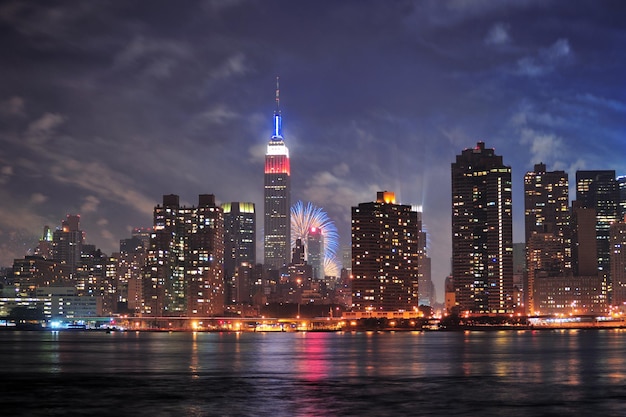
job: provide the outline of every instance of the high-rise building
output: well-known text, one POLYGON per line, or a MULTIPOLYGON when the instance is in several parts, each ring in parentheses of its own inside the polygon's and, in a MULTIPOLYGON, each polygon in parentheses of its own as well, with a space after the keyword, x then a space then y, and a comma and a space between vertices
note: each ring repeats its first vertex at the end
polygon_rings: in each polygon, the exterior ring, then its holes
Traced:
POLYGON ((610 267, 609 246, 610 224, 618 220, 619 193, 615 174, 615 170, 601 170, 597 171, 576 171, 576 200, 580 208, 595 209, 596 219, 597 263, 598 268, 604 276, 608 278, 610 284, 610 267))
POLYGON ((81 254, 84 237, 84 233, 79 229, 80 216, 68 214, 65 220, 62 221, 61 227, 53 232, 52 248, 53 260, 65 265, 69 267, 72 275, 75 275, 81 263, 81 254))
POLYGON ((618 190, 619 198, 619 203, 618 216, 620 220, 624 219, 626 215, 626 176, 620 176, 616 178, 618 190))
POLYGON ((273 134, 268 144, 265 159, 264 182, 264 264, 268 267, 276 270, 289 263, 290 256, 291 226, 291 196, 289 151, 284 142, 282 134, 282 118, 279 103, 279 92, 277 79, 276 100, 276 110, 274 114, 274 129, 273 134))
MULTIPOLYGON (((117 260, 117 271, 116 300, 118 305, 116 311, 121 312, 125 311, 130 312, 140 312, 141 302, 143 295, 142 281, 143 271, 146 260, 146 248, 142 239, 136 235, 133 229, 133 237, 120 240, 120 251, 117 260)), ((149 238, 147 243, 149 246, 149 238)))
POLYGON ((415 207, 413 210, 417 212, 420 231, 418 235, 418 257, 419 305, 433 306, 436 299, 435 288, 432 281, 431 270, 431 259, 427 253, 427 234, 422 225, 422 212, 421 207, 415 207))
POLYGON ((451 167, 452 177, 452 232, 453 280, 456 306, 460 313, 478 314, 491 313, 500 314, 513 312, 512 208, 511 167, 503 165, 502 156, 496 155, 494 149, 486 149, 484 142, 478 142, 476 147, 463 150, 451 167))
POLYGON ((222 209, 215 204, 215 197, 211 195, 200 195, 198 206, 187 207, 181 206, 177 195, 164 195, 162 206, 156 206, 154 210, 154 229, 150 241, 144 285, 144 300, 143 311, 146 315, 157 316, 207 316, 224 314, 224 227, 222 209))
POLYGON ((569 226, 570 215, 569 206, 569 188, 568 175, 563 171, 546 171, 546 165, 542 163, 535 165, 533 171, 527 172, 524 178, 524 192, 526 259, 527 270, 524 281, 524 306, 527 313, 535 312, 534 298, 535 284, 536 279, 563 275, 567 269, 571 271, 571 232, 569 226))
POLYGON ((249 276, 249 269, 256 264, 256 216, 254 203, 244 202, 231 202, 222 204, 222 209, 224 213, 224 235, 225 239, 224 266, 226 285, 227 301, 233 303, 237 300, 249 299, 250 295, 242 287, 251 287, 240 278, 249 276), (240 274, 238 270, 242 265, 246 265, 240 274))
POLYGON ((221 205, 224 215, 225 253, 224 265, 226 276, 231 276, 239 265, 244 262, 253 265, 256 263, 256 216, 254 203, 244 202, 230 202, 221 205))
POLYGON ((306 246, 307 256, 306 258, 309 265, 311 265, 314 279, 324 279, 324 243, 322 229, 315 227, 311 227, 308 232, 306 246))
POLYGON ((411 206, 396 204, 394 192, 377 192, 377 198, 375 202, 362 203, 352 209, 352 284, 352 306, 355 311, 413 311, 419 307, 418 291, 419 239, 420 226, 417 212, 412 210, 411 206))
POLYGON ((626 217, 622 217, 621 221, 613 223, 610 227, 610 238, 611 274, 613 286, 612 300, 612 304, 616 306, 626 307, 626 217))

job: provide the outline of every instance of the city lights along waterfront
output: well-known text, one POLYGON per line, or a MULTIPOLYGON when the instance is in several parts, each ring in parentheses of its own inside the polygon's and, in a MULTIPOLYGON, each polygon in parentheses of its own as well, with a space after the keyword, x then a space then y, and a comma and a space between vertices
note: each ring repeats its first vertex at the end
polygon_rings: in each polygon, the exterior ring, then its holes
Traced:
POLYGON ((73 415, 110 416, 400 416, 539 416, 620 416, 626 414, 626 330, 564 330, 528 331, 463 332, 300 332, 296 333, 98 332, 6 332, 0 335, 0 355, 3 359, 3 380, 0 396, 3 416, 50 416, 73 415))

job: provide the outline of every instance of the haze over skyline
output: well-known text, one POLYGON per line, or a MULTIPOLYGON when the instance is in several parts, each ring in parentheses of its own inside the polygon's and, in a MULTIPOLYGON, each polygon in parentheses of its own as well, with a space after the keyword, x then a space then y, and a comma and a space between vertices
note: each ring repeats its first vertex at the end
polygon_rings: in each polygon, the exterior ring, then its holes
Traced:
POLYGON ((194 205, 199 194, 214 194, 218 202, 254 201, 257 212, 258 262, 262 262, 263 163, 266 146, 271 135, 276 75, 280 77, 283 134, 291 157, 292 204, 300 200, 322 207, 337 227, 341 246, 350 244, 350 207, 376 199, 376 191, 394 191, 399 203, 422 205, 438 299, 443 300, 443 280, 450 271, 451 239, 450 166, 460 152, 482 140, 513 168, 514 242, 523 242, 523 175, 543 161, 549 170, 565 170, 569 175, 571 200, 576 170, 613 169, 617 175, 626 175, 626 56, 626 3, 619 1, 470 1, 447 0, 386 2, 363 0, 312 2, 234 0, 228 1, 149 2, 3 2, 0 6, 0 45, 3 51, 0 93, 0 265, 9 266, 37 242, 45 224, 55 228, 68 213, 80 214, 87 241, 110 253, 119 249, 119 240, 130 236, 131 227, 151 226, 153 208, 162 201, 162 194, 179 194, 183 204, 194 205))

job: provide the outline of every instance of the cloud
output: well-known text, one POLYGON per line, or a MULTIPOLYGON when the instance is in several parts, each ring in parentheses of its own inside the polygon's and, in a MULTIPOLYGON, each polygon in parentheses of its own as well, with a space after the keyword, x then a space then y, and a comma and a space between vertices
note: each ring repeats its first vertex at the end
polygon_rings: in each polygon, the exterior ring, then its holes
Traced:
POLYGON ((484 40, 484 43, 488 45, 505 45, 511 42, 510 36, 508 32, 508 25, 501 23, 495 23, 489 31, 484 40))
POLYGON ((7 166, 3 166, 0 170, 0 184, 5 184, 9 182, 10 177, 14 174, 12 166, 6 165, 7 166))
POLYGON ((547 48, 541 49, 536 56, 520 58, 517 63, 517 74, 531 77, 537 77, 545 75, 554 71, 559 66, 567 63, 573 58, 573 53, 570 45, 568 39, 559 39, 554 44, 547 48))
POLYGON ((23 116, 24 114, 25 101, 22 97, 14 96, 0 103, 0 113, 5 115, 16 116, 23 116))
POLYGON ((42 204, 48 200, 48 197, 43 194, 39 193, 32 193, 30 197, 30 202, 36 205, 42 204))
POLYGON ((230 57, 211 73, 212 78, 217 79, 223 79, 238 75, 242 75, 248 72, 249 70, 245 63, 246 59, 244 54, 238 53, 230 57))
POLYGON ((189 48, 183 43, 169 40, 165 41, 147 38, 143 36, 136 36, 114 59, 114 68, 119 70, 121 69, 141 67, 143 73, 158 79, 170 77, 173 67, 180 65, 181 60, 186 60, 191 54, 189 48))
POLYGON ((80 209, 81 213, 88 213, 97 211, 100 201, 98 198, 92 195, 88 195, 90 196, 85 197, 83 204, 82 204, 80 209))
POLYGON ((39 146, 46 142, 54 132, 57 127, 64 123, 65 117, 59 114, 51 113, 45 113, 43 116, 31 123, 29 125, 25 134, 25 138, 28 143, 32 145, 39 146))
POLYGON ((579 94, 575 97, 581 102, 593 105, 593 106, 611 110, 621 113, 626 113, 626 103, 616 100, 601 97, 588 93, 583 94, 579 94))

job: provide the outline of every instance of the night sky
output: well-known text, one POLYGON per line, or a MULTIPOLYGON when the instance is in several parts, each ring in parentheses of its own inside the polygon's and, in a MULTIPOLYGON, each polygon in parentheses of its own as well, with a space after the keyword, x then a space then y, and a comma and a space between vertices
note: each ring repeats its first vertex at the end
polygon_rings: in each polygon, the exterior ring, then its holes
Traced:
POLYGON ((280 76, 283 134, 291 155, 292 201, 309 201, 325 210, 337 226, 342 246, 350 243, 350 207, 375 199, 377 190, 395 191, 399 203, 422 205, 438 299, 443 299, 443 280, 450 271, 451 241, 450 165, 462 150, 483 141, 513 167, 514 241, 523 242, 523 175, 539 162, 569 173, 571 186, 578 169, 614 169, 618 175, 626 174, 626 1, 498 1, 486 0, 374 1, 328 1, 208 1, 3 1, 0 11, 0 265, 9 266, 36 244, 45 224, 55 228, 68 213, 80 214, 87 241, 110 253, 119 249, 119 240, 130 237, 131 227, 152 226, 152 210, 165 194, 179 194, 184 205, 197 205, 197 194, 214 193, 218 202, 253 201, 257 206, 258 261, 262 262, 263 163, 266 145, 271 135, 276 76, 280 76))

